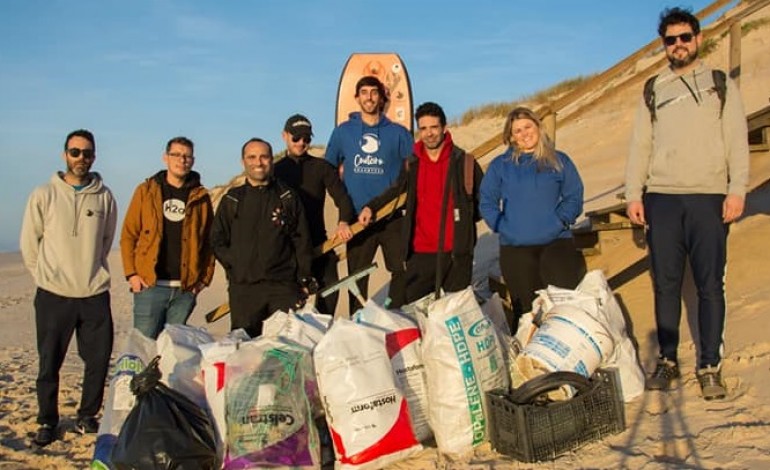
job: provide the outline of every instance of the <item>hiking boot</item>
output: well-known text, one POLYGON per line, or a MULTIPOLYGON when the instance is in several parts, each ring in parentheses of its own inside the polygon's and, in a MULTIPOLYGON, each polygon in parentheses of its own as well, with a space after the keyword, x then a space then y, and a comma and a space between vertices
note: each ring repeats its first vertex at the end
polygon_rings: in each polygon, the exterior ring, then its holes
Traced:
POLYGON ((76 432, 80 434, 92 434, 98 432, 99 424, 98 420, 92 416, 84 416, 82 417, 78 417, 75 424, 76 428, 76 432))
POLYGON ((664 358, 660 358, 658 362, 655 370, 646 382, 646 388, 649 390, 668 390, 670 387, 673 380, 680 378, 681 375, 677 363, 673 361, 664 358))
POLYGON ((721 377, 721 370, 716 366, 708 366, 700 370, 696 373, 701 389, 703 398, 706 400, 721 399, 725 398, 727 393, 726 387, 721 377))
POLYGON ((44 447, 50 444, 56 440, 56 427, 49 424, 44 424, 39 427, 33 440, 34 444, 40 447, 44 447))

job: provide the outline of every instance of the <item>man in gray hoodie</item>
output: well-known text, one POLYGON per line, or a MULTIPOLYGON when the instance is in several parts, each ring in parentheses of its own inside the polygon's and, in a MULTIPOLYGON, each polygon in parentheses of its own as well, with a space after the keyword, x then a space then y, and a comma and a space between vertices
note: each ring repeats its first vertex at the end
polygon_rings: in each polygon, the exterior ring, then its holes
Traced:
POLYGON ((39 368, 36 384, 39 411, 37 420, 40 426, 32 442, 44 447, 57 439, 59 372, 73 334, 77 332, 78 352, 85 364, 81 401, 75 424, 76 430, 82 433, 96 433, 98 429, 97 415, 102 405, 104 389, 113 342, 113 324, 110 305, 110 275, 107 259, 115 233, 117 217, 116 203, 111 192, 103 183, 99 174, 89 171, 96 158, 94 137, 91 132, 82 129, 71 132, 66 138, 62 158, 67 166, 65 171, 54 174, 48 184, 36 188, 29 197, 21 229, 20 246, 24 262, 34 278, 37 288, 34 300, 39 368))
POLYGON ((699 340, 697 374, 703 397, 708 400, 726 397, 726 389, 721 376, 725 314, 724 278, 729 224, 742 215, 748 180, 748 149, 746 121, 739 90, 723 72, 711 70, 697 59, 702 37, 698 19, 685 9, 673 8, 662 12, 658 30, 670 67, 648 83, 644 97, 639 103, 626 170, 627 214, 633 223, 646 226, 655 298, 655 315, 660 352, 656 368, 647 382, 647 389, 666 390, 680 375, 677 357, 681 311, 681 291, 685 264, 689 260, 698 294, 697 324, 699 340))

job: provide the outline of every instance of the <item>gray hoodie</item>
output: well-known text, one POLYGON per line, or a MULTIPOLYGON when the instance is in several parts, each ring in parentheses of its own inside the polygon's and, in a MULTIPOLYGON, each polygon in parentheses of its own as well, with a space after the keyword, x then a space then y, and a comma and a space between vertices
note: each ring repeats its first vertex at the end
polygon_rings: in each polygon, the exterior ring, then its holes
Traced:
POLYGON ((726 102, 720 119, 720 101, 716 93, 711 70, 700 64, 695 70, 679 77, 668 68, 658 76, 655 83, 657 121, 652 124, 649 112, 642 97, 638 107, 626 170, 626 200, 639 201, 645 188, 647 192, 670 194, 733 194, 744 197, 748 183, 749 155, 746 118, 741 101, 740 91, 731 80, 727 79, 726 102))
POLYGON ((35 189, 30 195, 24 215, 20 239, 20 249, 26 266, 33 276, 38 287, 64 297, 83 298, 100 294, 110 288, 110 278, 107 256, 111 248, 116 229, 117 209, 112 193, 103 183, 99 173, 90 173, 91 182, 79 191, 64 181, 61 174, 53 174, 49 183, 35 189))

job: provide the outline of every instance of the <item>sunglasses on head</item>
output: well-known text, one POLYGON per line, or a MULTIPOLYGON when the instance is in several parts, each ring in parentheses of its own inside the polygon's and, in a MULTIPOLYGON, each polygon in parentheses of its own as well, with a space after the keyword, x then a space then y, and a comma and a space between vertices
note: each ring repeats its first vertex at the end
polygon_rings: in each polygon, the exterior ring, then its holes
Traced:
POLYGON ((93 159, 95 155, 94 149, 82 149, 72 147, 74 148, 68 148, 66 152, 67 152, 68 156, 72 158, 78 158, 82 155, 86 159, 93 159))
POLYGON ((663 41, 666 46, 671 46, 675 45, 678 39, 680 39, 682 43, 690 43, 694 37, 694 33, 684 33, 677 35, 664 36, 663 41))
POLYGON ((308 144, 311 142, 311 138, 308 136, 292 136, 292 142, 296 143, 300 141, 300 140, 304 141, 304 143, 308 144))

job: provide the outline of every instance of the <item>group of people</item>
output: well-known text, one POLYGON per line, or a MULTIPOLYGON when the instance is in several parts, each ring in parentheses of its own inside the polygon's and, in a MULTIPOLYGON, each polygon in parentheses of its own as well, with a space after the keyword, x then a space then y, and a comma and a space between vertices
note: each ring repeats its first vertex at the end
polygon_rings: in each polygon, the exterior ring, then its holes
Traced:
MULTIPOLYGON (((416 108, 417 142, 406 128, 386 118, 387 88, 374 76, 360 78, 354 93, 360 109, 332 131, 323 160, 307 154, 313 137, 311 120, 300 114, 289 117, 282 132, 287 155, 276 163, 270 142, 252 137, 240 148, 245 180, 225 193, 216 210, 194 167, 194 142, 182 136, 169 140, 162 157, 166 168, 138 185, 123 221, 120 245, 125 277, 134 296, 134 327, 155 339, 166 323, 185 323, 195 307, 197 294, 211 283, 216 259, 227 274, 232 329, 243 328, 253 337, 262 333, 262 321, 278 309, 287 310, 301 306, 307 296, 339 280, 335 251, 318 254, 312 250, 328 238, 323 209, 327 193, 338 207, 338 224, 328 230, 345 243, 349 274, 369 265, 380 247, 390 276, 387 303, 394 309, 432 293, 459 291, 471 285, 478 221, 482 219, 499 237, 501 270, 514 307, 511 328, 530 309, 536 291, 550 284, 573 289, 585 275, 586 263, 573 242, 571 228, 583 210, 583 184, 573 160, 556 149, 536 113, 521 106, 509 112, 502 131, 507 150, 493 160, 484 174, 474 157, 454 143, 441 105, 427 101, 416 108), (402 210, 387 210, 403 192, 407 196, 402 210), (365 228, 355 236, 351 227, 356 221, 365 228)), ((741 215, 747 182, 746 128, 739 94, 728 78, 725 104, 715 95, 711 71, 696 60, 701 37, 697 20, 687 11, 672 8, 661 15, 660 35, 672 67, 655 79, 653 113, 644 99, 639 108, 627 168, 628 215, 635 224, 647 225, 661 356, 648 388, 664 389, 678 376, 677 355, 682 269, 689 255, 699 293, 700 353, 698 376, 706 399, 725 396, 720 373, 724 311, 723 282, 728 224, 741 215)), ((74 331, 85 367, 82 397, 75 426, 82 432, 96 432, 113 339, 107 258, 116 231, 117 215, 115 200, 98 173, 90 170, 97 156, 94 135, 83 129, 67 135, 62 156, 66 168, 30 195, 22 226, 21 247, 24 261, 38 284, 34 302, 40 365, 37 381, 39 429, 33 441, 43 447, 57 438, 59 370, 74 331)), ((334 294, 316 302, 319 312, 333 314, 338 305, 334 294)), ((361 294, 367 297, 367 279, 358 280, 361 294)), ((360 307, 354 295, 350 297, 351 314, 360 307)))

